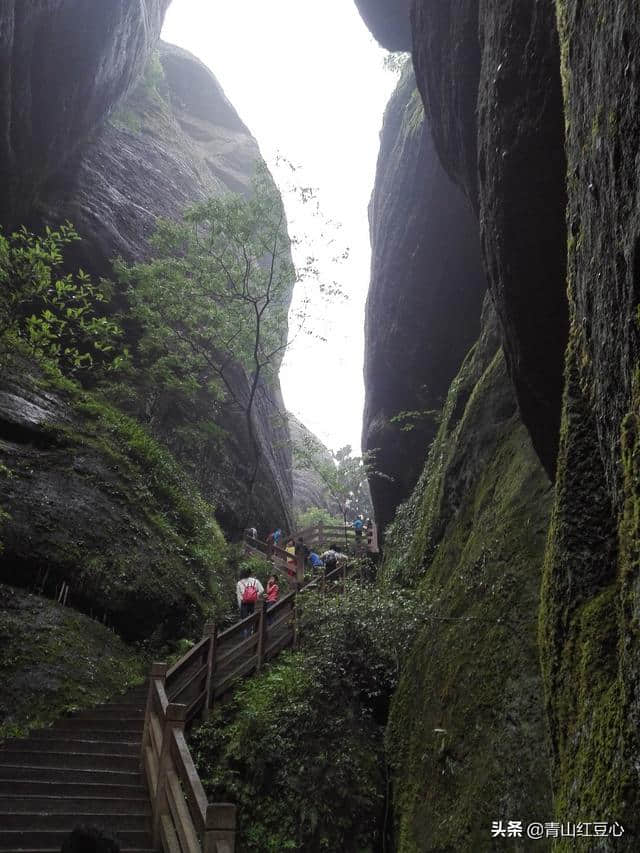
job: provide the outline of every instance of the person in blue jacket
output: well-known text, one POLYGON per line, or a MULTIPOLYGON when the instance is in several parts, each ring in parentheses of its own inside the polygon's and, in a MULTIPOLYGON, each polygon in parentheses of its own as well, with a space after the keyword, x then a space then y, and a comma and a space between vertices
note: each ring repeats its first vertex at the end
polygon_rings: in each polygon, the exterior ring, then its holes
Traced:
POLYGON ((352 526, 353 526, 355 532, 355 536, 356 540, 360 540, 362 538, 364 523, 362 517, 358 516, 353 522, 352 526))
POLYGON ((309 555, 309 561, 311 565, 312 569, 314 573, 318 571, 323 568, 324 564, 322 560, 316 552, 312 550, 309 555))

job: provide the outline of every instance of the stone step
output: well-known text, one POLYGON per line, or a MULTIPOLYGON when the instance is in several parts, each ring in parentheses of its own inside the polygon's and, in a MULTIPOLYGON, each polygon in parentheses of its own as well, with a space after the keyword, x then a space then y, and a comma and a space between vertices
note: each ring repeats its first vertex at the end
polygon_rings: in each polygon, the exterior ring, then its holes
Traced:
POLYGON ((76 712, 64 719, 82 720, 88 718, 103 719, 115 717, 119 719, 123 716, 127 718, 144 718, 146 707, 145 702, 140 705, 135 704, 103 705, 89 710, 76 712))
POLYGON ((125 784, 98 782, 67 782, 58 780, 46 781, 23 779, 0 779, 0 798, 7 795, 13 797, 77 797, 135 799, 149 800, 146 788, 141 782, 137 784, 125 784))
MULTIPOLYGON (((46 846, 32 848, 30 847, 23 847, 11 849, 12 848, 7 849, 0 847, 4 853, 60 853, 60 846, 54 847, 46 846)), ((120 851, 123 853, 158 853, 158 851, 150 848, 146 848, 126 846, 121 846, 120 851)), ((146 842, 150 844, 150 838, 146 842)))
MULTIPOLYGON (((59 751, 41 752, 37 750, 25 751, 10 749, 2 749, 0 753, 0 765, 20 765, 32 767, 56 768, 54 767, 97 770, 113 770, 135 772, 139 767, 139 757, 135 755, 114 755, 106 753, 59 751)), ((109 746, 105 744, 105 749, 109 746)))
POLYGON ((39 811, 14 813, 0 811, 0 825, 3 829, 3 834, 8 831, 49 830, 70 831, 79 824, 83 824, 108 828, 112 832, 120 833, 124 830, 131 830, 145 833, 150 830, 150 820, 148 815, 144 813, 126 813, 110 812, 106 815, 103 811, 88 810, 78 812, 74 811, 58 812, 39 811))
MULTIPOLYGON (((24 830, 6 830, 0 833, 0 851, 17 851, 23 853, 27 850, 52 851, 59 853, 62 843, 68 835, 70 830, 32 829, 24 830)), ((114 826, 105 825, 101 828, 116 836, 123 850, 130 849, 137 852, 143 850, 152 851, 152 845, 149 832, 138 830, 126 830, 116 831, 114 826)), ((79 820, 84 816, 78 816, 79 820)))
POLYGON ((84 796, 65 796, 61 794, 54 794, 52 790, 50 796, 39 796, 19 794, 7 795, 0 795, 0 826, 5 815, 10 814, 32 813, 43 814, 67 814, 71 812, 81 814, 91 813, 104 814, 115 814, 150 815, 150 802, 144 791, 136 797, 131 796, 126 798, 91 796, 90 791, 84 796))
MULTIPOLYGON (((78 727, 62 731, 56 728, 32 730, 29 735, 29 739, 33 738, 38 739, 59 739, 68 736, 76 740, 100 741, 106 743, 118 743, 123 742, 136 744, 139 750, 141 743, 140 733, 134 731, 128 732, 122 732, 114 730, 106 730, 92 729, 81 727, 78 727)), ((6 744, 14 743, 17 741, 11 741, 6 744)))
POLYGON ((110 715, 104 718, 98 714, 88 712, 81 717, 77 717, 61 718, 54 723, 53 728, 66 730, 75 728, 80 722, 82 727, 98 730, 134 731, 142 733, 144 722, 143 717, 122 717, 110 715))
POLYGON ((37 751, 43 753, 54 752, 99 753, 113 755, 138 755, 140 751, 140 744, 135 742, 119 741, 85 740, 75 737, 55 738, 32 738, 22 741, 12 741, 11 749, 17 751, 37 751))
POLYGON ((138 786, 142 781, 139 768, 123 770, 91 767, 72 768, 63 763, 62 766, 32 766, 21 763, 24 755, 18 754, 18 760, 13 763, 0 764, 0 780, 10 780, 48 784, 74 783, 83 784, 131 785, 138 786))

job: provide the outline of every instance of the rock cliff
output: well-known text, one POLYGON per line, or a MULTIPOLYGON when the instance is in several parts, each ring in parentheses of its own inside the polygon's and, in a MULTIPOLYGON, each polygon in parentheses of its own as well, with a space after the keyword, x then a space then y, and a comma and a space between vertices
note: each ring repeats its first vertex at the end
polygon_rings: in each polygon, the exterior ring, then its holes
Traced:
POLYGON ((317 447, 320 454, 321 461, 327 464, 333 464, 331 453, 322 444, 297 418, 289 414, 289 428, 294 455, 293 474, 293 510, 295 518, 311 508, 321 508, 334 515, 339 510, 330 497, 326 486, 321 477, 309 466, 296 459, 295 452, 296 446, 302 448, 317 447))
POLYGON ((135 423, 113 408, 74 387, 32 369, 23 361, 0 377, 0 500, 1 581, 55 595, 64 583, 68 585, 67 605, 106 621, 127 639, 181 637, 198 629, 206 614, 225 607, 224 540, 207 507, 171 457, 135 423))
MULTIPOLYGON (((513 382, 520 412, 538 456, 555 483, 539 614, 539 636, 552 760, 552 790, 556 819, 565 820, 575 814, 600 813, 625 824, 622 840, 604 839, 598 849, 636 850, 640 831, 638 820, 639 691, 637 606, 640 568, 640 441, 638 244, 640 237, 638 210, 637 120, 640 62, 636 4, 609 2, 588 6, 576 0, 517 2, 412 0, 410 17, 416 75, 439 158, 451 178, 462 188, 478 213, 483 260, 500 325, 507 368, 513 382)), ((399 806, 400 850, 428 849, 424 833, 432 808, 421 805, 417 765, 413 774, 400 770, 399 806)), ((412 665, 413 682, 420 684, 444 664, 431 648, 417 649, 412 665), (429 660, 426 676, 418 668, 429 660)), ((408 730, 424 716, 419 691, 409 677, 397 701, 413 709, 403 720, 408 730)), ((418 539, 411 560, 432 572, 440 551, 431 553, 428 539, 418 539)), ((405 12, 391 0, 382 5, 387 15, 405 12)), ((449 789, 433 780, 435 796, 445 798, 449 789)), ((576 849, 574 842, 564 839, 557 849, 576 849)), ((475 849, 490 849, 490 842, 479 838, 475 849)), ((577 849, 595 849, 588 838, 577 849)), ((519 514, 510 499, 503 509, 519 514)), ((441 627, 428 642, 440 642, 441 627)), ((378 15, 377 27, 385 28, 384 15, 378 15)))
POLYGON ((365 330, 365 380, 366 396, 363 432, 363 449, 375 452, 375 468, 386 476, 371 478, 370 486, 378 525, 382 527, 392 519, 396 506, 410 494, 422 469, 430 442, 436 434, 439 414, 451 382, 479 330, 480 309, 486 285, 481 262, 476 219, 465 197, 446 175, 438 159, 409 62, 385 114, 375 186, 369 210, 372 251, 371 281, 366 309, 365 330))
MULTIPOLYGON (((248 440, 243 422, 232 413, 218 419, 223 436, 204 463, 187 454, 176 460, 170 416, 151 431, 138 422, 135 402, 128 416, 102 398, 33 364, 23 353, 3 361, 0 396, 0 582, 37 590, 46 598, 17 607, 61 637, 69 627, 70 643, 77 643, 84 619, 92 626, 92 651, 110 634, 115 658, 133 673, 140 659, 115 640, 113 629, 125 639, 158 643, 197 633, 206 617, 227 611, 232 598, 225 541, 206 497, 215 502, 216 514, 228 531, 236 532, 242 523, 248 440), (64 614, 45 601, 62 591, 67 596, 64 614), (109 629, 99 629, 91 619, 105 621, 109 629)), ((0 117, 4 130, 0 143, 0 225, 7 229, 23 223, 34 229, 69 218, 84 239, 65 260, 73 270, 80 264, 93 275, 109 275, 114 255, 133 261, 146 259, 156 216, 177 217, 189 202, 226 191, 247 192, 260 150, 211 73, 190 54, 157 41, 168 0, 88 4, 69 0, 45 0, 37 4, 6 2, 0 7, 0 117)), ((256 489, 258 525, 288 525, 292 492, 289 435, 277 385, 259 390, 254 425, 264 452, 262 474, 256 489)), ((75 689, 44 688, 54 715, 69 704, 100 698, 75 689)), ((2 658, 3 706, 14 704, 13 655, 2 658)), ((49 650, 43 647, 24 663, 25 672, 48 674, 49 650)), ((238 366, 232 379, 239 398, 248 393, 247 375, 238 366)), ((2 607, 10 611, 21 596, 2 587, 2 607)), ((1 630, 11 631, 13 615, 0 613, 1 630)), ((59 660, 61 678, 66 684, 68 659, 59 660)), ((105 670, 105 685, 114 690, 118 685, 105 670)))
POLYGON ((137 80, 158 38, 169 0, 141 0, 135 3, 119 0, 88 4, 80 0, 44 0, 35 4, 14 0, 5 0, 0 7, 0 122, 4 130, 0 137, 0 180, 3 190, 0 206, 0 223, 17 225, 23 222, 46 181, 59 173, 60 166, 72 156, 103 123, 106 116, 137 80))
MULTIPOLYGON (((261 158, 258 146, 210 71, 197 59, 179 48, 160 43, 139 83, 94 138, 48 186, 31 218, 37 222, 72 221, 84 240, 73 260, 94 274, 109 275, 113 258, 119 255, 130 261, 147 259, 156 217, 177 218, 189 203, 225 192, 249 192, 251 178, 261 158)), ((176 427, 168 410, 152 424, 156 435, 176 452, 193 474, 207 498, 216 505, 218 516, 228 532, 234 534, 245 525, 246 485, 252 455, 244 417, 231 407, 217 418, 226 435, 216 448, 203 433, 196 451, 181 453, 181 443, 175 440, 176 427)), ((292 495, 291 459, 284 406, 277 381, 274 388, 262 388, 255 407, 254 426, 263 451, 261 475, 256 486, 252 523, 260 527, 289 526, 292 495)), ((232 383, 236 397, 242 400, 248 395, 248 379, 240 366, 233 371, 232 383)), ((136 390, 141 409, 130 412, 144 419, 144 391, 136 390)))
POLYGON ((475 851, 492 849, 490 837, 491 816, 514 815, 526 822, 551 811, 551 800, 536 629, 541 571, 552 495, 551 486, 522 423, 500 345, 493 305, 486 303, 481 334, 453 382, 444 407, 443 418, 418 483, 408 502, 400 507, 385 543, 385 581, 420 589, 424 603, 423 618, 392 703, 387 735, 388 756, 394 771, 398 851, 475 851))

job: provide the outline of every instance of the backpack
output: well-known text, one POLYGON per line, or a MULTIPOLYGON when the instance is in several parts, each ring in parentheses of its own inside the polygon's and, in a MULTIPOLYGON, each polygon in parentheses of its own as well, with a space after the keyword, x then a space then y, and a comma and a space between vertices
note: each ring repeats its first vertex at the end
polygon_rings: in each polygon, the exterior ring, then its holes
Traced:
POLYGON ((337 568, 337 561, 338 563, 337 557, 333 551, 333 555, 328 555, 325 560, 325 568, 331 570, 337 568))
POLYGON ((247 583, 244 588, 242 595, 242 603, 255 603, 258 598, 257 586, 256 588, 255 583, 251 584, 247 583))

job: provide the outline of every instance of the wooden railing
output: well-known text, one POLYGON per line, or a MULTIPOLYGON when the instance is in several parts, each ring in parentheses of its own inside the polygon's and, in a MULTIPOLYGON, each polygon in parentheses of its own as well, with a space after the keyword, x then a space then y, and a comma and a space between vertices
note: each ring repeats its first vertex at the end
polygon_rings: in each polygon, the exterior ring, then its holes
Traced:
POLYGON ((254 613, 218 634, 214 623, 207 623, 201 640, 170 669, 165 663, 152 664, 142 743, 142 765, 152 803, 153 838, 155 846, 167 853, 234 853, 235 845, 236 813, 234 804, 209 803, 185 739, 184 730, 196 717, 206 718, 215 701, 228 693, 236 681, 260 670, 265 663, 287 647, 296 647, 298 640, 296 611, 298 588, 302 594, 313 589, 343 591, 349 568, 345 565, 328 572, 324 571, 304 586, 296 585, 296 589, 268 608, 263 600, 257 601, 254 613))
POLYGON ((340 548, 345 548, 356 552, 361 549, 373 554, 378 552, 378 543, 377 528, 376 524, 371 524, 361 537, 357 537, 355 531, 351 525, 328 525, 321 522, 319 524, 297 531, 291 536, 297 541, 300 537, 308 547, 327 548, 332 544, 336 544, 340 548))
POLYGON ((245 546, 249 551, 260 554, 271 561, 277 566, 283 570, 295 574, 298 582, 302 584, 304 569, 304 557, 293 555, 277 545, 266 543, 245 534, 244 540, 245 546))
MULTIPOLYGON (((185 727, 195 715, 194 708, 201 707, 199 702, 179 703, 171 701, 170 674, 178 672, 182 675, 182 661, 170 670, 164 662, 152 665, 142 743, 142 763, 152 805, 152 829, 154 846, 168 853, 235 853, 236 808, 233 804, 209 803, 184 736, 185 727)), ((199 646, 209 648, 214 637, 205 637, 199 646)), ((188 684, 182 684, 181 693, 198 680, 193 678, 188 684)), ((189 655, 198 654, 196 646, 189 655)))

